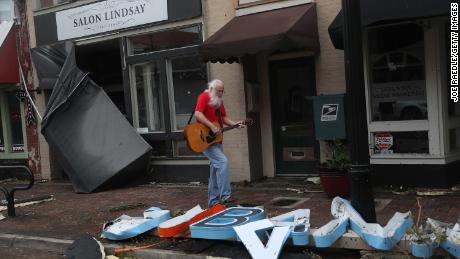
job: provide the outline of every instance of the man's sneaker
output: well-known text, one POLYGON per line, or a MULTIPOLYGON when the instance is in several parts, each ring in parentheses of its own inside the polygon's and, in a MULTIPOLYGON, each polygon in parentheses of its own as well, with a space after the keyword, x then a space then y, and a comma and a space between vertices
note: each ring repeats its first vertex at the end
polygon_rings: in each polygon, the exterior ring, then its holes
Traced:
POLYGON ((237 201, 236 199, 229 197, 225 199, 220 201, 219 203, 226 206, 227 207, 233 207, 238 206, 237 201))

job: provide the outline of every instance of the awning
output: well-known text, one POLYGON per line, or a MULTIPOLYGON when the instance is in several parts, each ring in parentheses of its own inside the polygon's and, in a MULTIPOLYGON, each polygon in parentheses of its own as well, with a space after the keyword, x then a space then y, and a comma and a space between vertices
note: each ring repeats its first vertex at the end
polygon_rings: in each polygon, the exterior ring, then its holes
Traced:
MULTIPOLYGON (((449 15, 450 11, 450 6, 451 0, 388 0, 384 1, 380 0, 360 0, 361 10, 361 22, 363 27, 375 24, 380 24, 399 21, 425 18, 439 16, 449 15)), ((341 10, 331 24, 328 29, 330 37, 335 48, 339 49, 343 49, 343 15, 341 10)))
POLYGON ((317 51, 319 47, 317 24, 316 8, 315 4, 306 4, 297 6, 242 16, 235 17, 223 27, 204 42, 200 49, 201 56, 205 61, 220 62, 227 62, 231 63, 237 61, 239 57, 249 54, 255 54, 259 52, 263 52, 286 51, 294 49, 305 49, 317 51))
POLYGON ((15 84, 19 82, 19 74, 17 54, 16 45, 16 37, 14 25, 14 21, 7 21, 5 22, 0 22, 0 84, 15 84))

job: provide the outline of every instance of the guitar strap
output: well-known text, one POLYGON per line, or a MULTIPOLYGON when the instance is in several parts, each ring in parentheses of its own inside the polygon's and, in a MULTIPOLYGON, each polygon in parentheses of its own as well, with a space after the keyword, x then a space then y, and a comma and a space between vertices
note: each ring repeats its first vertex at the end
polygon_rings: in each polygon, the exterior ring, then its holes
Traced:
MULTIPOLYGON (((216 108, 216 114, 217 114, 220 126, 223 127, 223 123, 221 115, 221 107, 217 107, 219 108, 216 108)), ((188 120, 187 125, 190 124, 191 121, 193 117, 195 112, 196 105, 196 103, 194 107, 193 105, 193 109, 188 120)))
POLYGON ((223 128, 223 124, 224 125, 222 120, 221 113, 221 106, 220 106, 216 109, 216 113, 218 117, 219 123, 221 127, 222 128, 223 128))
POLYGON ((191 121, 195 112, 196 105, 196 103, 194 107, 193 105, 193 109, 188 120, 187 125, 190 124, 191 121))

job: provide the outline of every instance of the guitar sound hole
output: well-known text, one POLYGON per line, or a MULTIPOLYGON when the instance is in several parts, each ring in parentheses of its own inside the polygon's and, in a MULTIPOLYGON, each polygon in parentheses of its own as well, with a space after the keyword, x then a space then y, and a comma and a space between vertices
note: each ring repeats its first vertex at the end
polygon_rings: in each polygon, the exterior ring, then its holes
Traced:
POLYGON ((205 138, 207 139, 207 143, 209 143, 215 140, 216 137, 215 136, 211 136, 209 135, 205 138))
POLYGON ((200 137, 203 142, 205 142, 205 138, 203 133, 201 130, 200 135, 200 137))

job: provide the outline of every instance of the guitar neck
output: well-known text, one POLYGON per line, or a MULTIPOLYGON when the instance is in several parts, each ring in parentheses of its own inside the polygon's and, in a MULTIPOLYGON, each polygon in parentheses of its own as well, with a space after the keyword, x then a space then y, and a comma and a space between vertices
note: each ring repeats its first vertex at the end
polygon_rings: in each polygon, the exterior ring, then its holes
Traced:
POLYGON ((223 132, 236 128, 240 126, 237 124, 236 125, 224 127, 225 128, 221 128, 221 132, 223 132))

